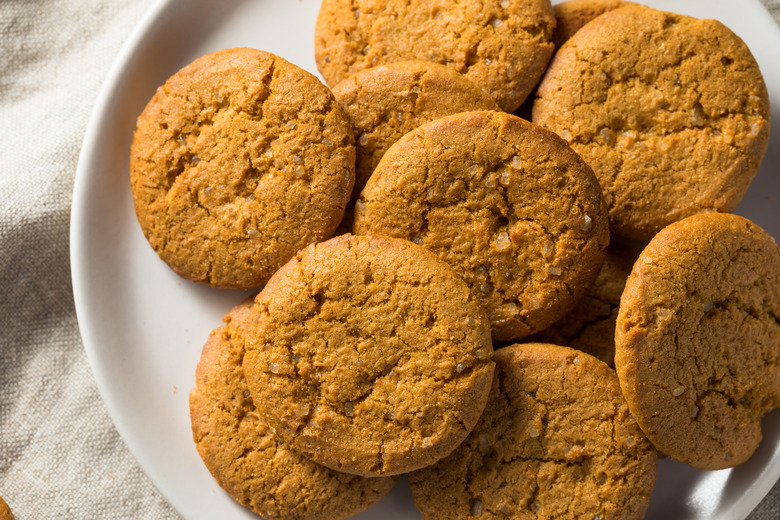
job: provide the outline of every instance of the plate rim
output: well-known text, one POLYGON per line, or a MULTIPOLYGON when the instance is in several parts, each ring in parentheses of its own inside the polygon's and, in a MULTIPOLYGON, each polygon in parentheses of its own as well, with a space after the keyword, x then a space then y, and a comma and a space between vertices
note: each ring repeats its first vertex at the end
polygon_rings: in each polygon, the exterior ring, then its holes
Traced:
POLYGON ((100 130, 103 126, 106 112, 112 101, 112 93, 117 90, 126 71, 127 65, 150 34, 166 9, 179 0, 153 0, 120 47, 103 80, 88 119, 85 133, 80 148, 73 185, 68 240, 71 283, 78 328, 83 347, 103 405, 119 435, 136 463, 166 502, 182 517, 182 512, 164 492, 162 487, 141 462, 137 445, 128 437, 125 419, 111 403, 108 376, 97 369, 99 355, 92 329, 85 318, 89 313, 87 284, 82 282, 82 266, 84 262, 85 248, 81 246, 82 238, 80 231, 87 226, 87 203, 92 164, 100 138, 100 130))

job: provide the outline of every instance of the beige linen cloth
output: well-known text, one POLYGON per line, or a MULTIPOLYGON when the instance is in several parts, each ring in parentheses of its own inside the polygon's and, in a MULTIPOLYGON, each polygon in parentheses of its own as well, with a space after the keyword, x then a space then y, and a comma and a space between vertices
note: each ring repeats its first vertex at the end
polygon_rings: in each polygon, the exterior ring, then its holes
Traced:
MULTIPOLYGON (((0 0, 0 494, 11 506, 18 519, 157 519, 180 518, 142 472, 113 426, 99 394, 82 345, 74 308, 69 265, 68 235, 72 191, 77 161, 88 118, 101 83, 121 46, 152 0, 87 1, 83 0, 0 0)), ((750 516, 750 520, 780 520, 780 483, 750 516)), ((763 0, 776 20, 780 21, 780 0, 763 0)))

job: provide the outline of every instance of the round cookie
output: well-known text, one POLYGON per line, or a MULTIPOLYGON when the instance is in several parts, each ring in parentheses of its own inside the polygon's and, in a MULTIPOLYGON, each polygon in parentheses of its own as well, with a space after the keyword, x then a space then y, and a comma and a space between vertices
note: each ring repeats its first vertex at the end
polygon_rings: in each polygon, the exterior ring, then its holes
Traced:
POLYGON ((444 64, 463 74, 493 96, 502 109, 511 112, 519 106, 539 80, 553 52, 551 40, 555 19, 549 0, 489 0, 478 2, 459 2, 419 0, 363 0, 357 4, 348 0, 324 0, 321 5, 315 29, 315 56, 318 68, 328 84, 332 86, 361 70, 391 62, 418 59, 444 64))
POLYGON ((532 343, 498 349, 495 354, 496 376, 485 412, 470 436, 453 454, 433 466, 411 473, 409 481, 415 503, 421 511, 424 520, 443 518, 508 518, 528 520, 539 518, 625 520, 642 518, 656 481, 657 453, 631 418, 614 372, 596 358, 566 347, 532 343))
POLYGON ((712 213, 689 217, 662 230, 642 252, 626 284, 617 320, 615 365, 625 397, 636 420, 651 441, 664 454, 700 469, 711 470, 735 466, 749 459, 761 440, 761 417, 780 403, 780 249, 772 238, 756 225, 741 216, 712 213))
POLYGON ((356 140, 356 163, 353 199, 359 195, 380 159, 391 145, 408 132, 429 121, 456 113, 477 110, 499 110, 494 100, 484 91, 464 76, 449 67, 435 63, 422 61, 405 61, 363 70, 333 86, 333 93, 351 121, 356 140))
POLYGON ((15 518, 10 508, 6 502, 0 496, 0 520, 14 520, 15 518))
POLYGON ((568 312, 593 283, 603 260, 608 239, 608 223, 600 188, 590 168, 556 135, 510 114, 480 111, 457 114, 430 122, 407 134, 387 151, 355 204, 355 234, 380 234, 409 239, 433 251, 455 269, 478 296, 491 321, 493 342, 516 340, 547 327, 568 312))
POLYGON ((225 324, 212 332, 204 348, 196 373, 196 386, 190 396, 190 411, 193 435, 198 451, 207 467, 221 487, 240 503, 265 518, 297 520, 343 519, 368 508, 381 499, 394 485, 396 479, 387 477, 369 479, 337 472, 314 463, 288 448, 277 439, 273 431, 260 420, 246 384, 241 367, 246 334, 252 301, 248 300, 232 309, 224 318, 225 324))
POLYGON ((641 250, 638 244, 634 244, 627 241, 613 242, 607 248, 603 265, 595 281, 584 298, 568 314, 546 329, 529 337, 527 341, 547 343, 568 346, 592 355, 614 369, 615 337, 615 326, 621 297, 626 281, 641 250))
POLYGON ((400 474, 430 464, 449 454, 470 432, 486 403, 493 372, 489 324, 484 312, 464 282, 447 265, 430 252, 410 242, 391 238, 344 235, 307 248, 276 273, 257 297, 252 312, 253 324, 242 367, 259 414, 292 448, 319 463, 338 470, 367 476, 400 474))
POLYGON ((349 122, 330 91, 311 74, 270 53, 238 47, 202 56, 173 75, 155 94, 139 117, 131 149, 130 178, 137 218, 148 241, 166 263, 185 278, 217 287, 245 289, 260 286, 301 247, 330 236, 340 222, 354 182, 354 139, 349 122))
POLYGON ((693 214, 712 211, 727 212, 734 210, 758 169, 769 140, 769 102, 766 87, 757 63, 742 40, 716 20, 699 20, 634 4, 607 12, 584 26, 558 50, 539 86, 533 108, 533 120, 564 137, 593 169, 603 188, 610 214, 611 230, 618 235, 647 240, 666 225, 693 214))
POLYGON ((634 4, 623 0, 567 0, 553 6, 557 24, 553 34, 552 40, 556 48, 560 48, 565 42, 583 26, 600 15, 623 6, 634 4))

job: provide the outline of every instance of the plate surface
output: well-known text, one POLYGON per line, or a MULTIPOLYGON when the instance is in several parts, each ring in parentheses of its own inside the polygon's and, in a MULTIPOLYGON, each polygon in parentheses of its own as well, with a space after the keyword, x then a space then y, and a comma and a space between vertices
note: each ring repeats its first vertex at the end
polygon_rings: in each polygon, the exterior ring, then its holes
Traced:
MULTIPOLYGON (((177 510, 188 519, 258 518, 235 502, 217 486, 200 459, 192 441, 188 411, 188 393, 194 385, 194 372, 202 346, 211 330, 220 325, 223 314, 246 296, 244 292, 216 290, 185 281, 168 269, 147 244, 134 216, 128 174, 129 148, 136 119, 158 85, 183 66, 203 54, 223 48, 246 46, 270 51, 314 73, 313 32, 319 0, 223 0, 164 0, 155 4, 124 46, 105 82, 88 127, 75 181, 71 229, 71 260, 75 302, 85 348, 99 388, 117 428, 148 475, 177 510)), ((673 461, 662 461, 647 519, 744 519, 780 477, 780 412, 773 412, 764 421, 765 440, 749 462, 732 470, 702 472, 673 461)), ((651 0, 645 3, 662 9, 721 20, 745 40, 761 65, 776 113, 780 112, 780 69, 776 65, 776 53, 780 46, 780 30, 758 0, 651 0)), ((761 169, 737 212, 751 219, 780 240, 780 117, 771 118, 774 131, 761 169)), ((390 519, 421 518, 412 502, 406 481, 402 479, 390 495, 375 507, 355 518, 390 519)))

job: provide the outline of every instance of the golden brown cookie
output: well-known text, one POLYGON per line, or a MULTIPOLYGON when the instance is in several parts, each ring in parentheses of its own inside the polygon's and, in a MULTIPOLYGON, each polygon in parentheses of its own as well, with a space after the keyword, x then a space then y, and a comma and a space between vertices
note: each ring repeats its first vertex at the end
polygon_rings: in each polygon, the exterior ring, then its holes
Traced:
POLYGON ((484 111, 458 114, 430 122, 405 135, 386 152, 356 203, 354 229, 356 234, 383 234, 412 240, 435 252, 463 277, 483 304, 491 320, 493 342, 517 339, 546 328, 569 311, 593 283, 602 262, 608 240, 607 217, 599 185, 589 167, 557 135, 510 114, 484 111))
POLYGON ((656 481, 657 465, 656 452, 630 416, 615 373, 604 364, 591 356, 566 347, 533 343, 498 349, 495 354, 496 375, 488 404, 482 417, 470 436, 453 454, 433 466, 411 473, 409 479, 415 503, 422 512, 424 520, 444 518, 517 519, 578 519, 625 520, 642 518, 656 481))
POLYGON ((620 299, 627 279, 641 250, 640 244, 627 241, 613 241, 607 248, 603 265, 595 281, 584 298, 568 314, 546 329, 529 337, 527 341, 540 342, 568 346, 592 355, 613 368, 615 348, 614 337, 620 299))
POLYGON ((489 324, 484 312, 464 282, 447 265, 430 252, 410 242, 391 238, 343 235, 320 244, 309 246, 274 275, 257 298, 252 313, 253 324, 243 367, 258 413, 293 449, 328 467, 365 476, 399 474, 427 465, 449 454, 470 432, 486 403, 493 371, 489 324))
POLYGON ((363 0, 358 3, 348 0, 324 0, 321 5, 315 29, 315 55, 318 68, 328 84, 332 86, 355 73, 371 67, 397 61, 421 59, 447 65, 466 76, 493 96, 502 109, 511 112, 519 106, 539 80, 553 52, 551 40, 555 19, 549 0, 489 0, 478 2, 458 2, 415 0, 363 0))
POLYGON ((685 219, 662 230, 642 252, 626 284, 617 321, 615 366, 628 404, 639 425, 659 450, 669 456, 700 469, 719 469, 738 465, 750 457, 761 440, 761 417, 780 403, 780 248, 763 230, 743 217, 723 214, 702 214, 685 219))
POLYGON ((426 122, 455 113, 477 110, 500 110, 494 100, 484 91, 468 79, 451 68, 436 63, 421 61, 406 61, 393 63, 364 70, 342 81, 333 87, 333 93, 351 121, 356 140, 356 178, 352 199, 357 198, 377 164, 388 148, 402 136, 426 122))
POLYGON ((189 396, 193 435, 198 451, 207 467, 221 487, 240 503, 265 518, 299 520, 343 519, 366 509, 378 501, 393 487, 395 479, 386 477, 369 479, 337 472, 310 461, 289 448, 277 439, 272 428, 267 427, 260 419, 249 392, 241 367, 248 321, 252 304, 251 299, 237 306, 224 317, 225 324, 212 332, 204 348, 196 373, 196 386, 189 396))
POLYGON ((583 26, 600 15, 623 6, 630 5, 633 3, 622 0, 567 0, 553 6, 554 11, 556 18, 556 27, 553 33, 553 42, 556 48, 558 48, 583 26))
POLYGON ((249 288, 261 285, 300 248, 330 236, 340 221, 354 182, 354 139, 349 121, 327 87, 309 73, 268 52, 243 48, 224 50, 201 57, 172 76, 156 93, 138 119, 131 151, 130 176, 137 217, 150 244, 175 271, 186 278, 218 287, 249 288))
POLYGON ((0 496, 0 520, 16 520, 10 508, 6 502, 0 496))
POLYGON ((692 18, 635 5, 609 11, 584 26, 558 50, 537 91, 532 120, 564 137, 592 168, 601 183, 610 213, 611 230, 616 234, 647 240, 668 224, 694 214, 713 211, 726 212, 734 210, 754 176, 769 142, 769 102, 766 87, 757 63, 742 40, 718 21, 692 18))

